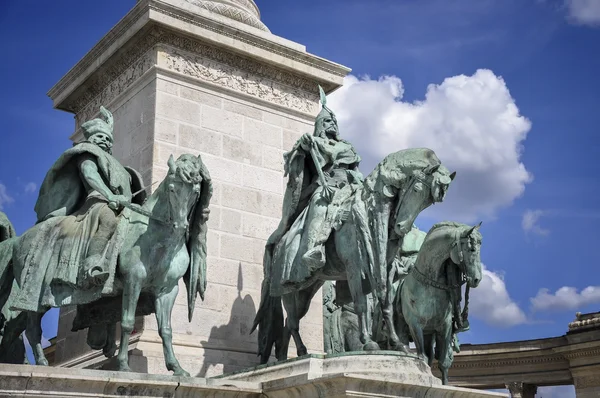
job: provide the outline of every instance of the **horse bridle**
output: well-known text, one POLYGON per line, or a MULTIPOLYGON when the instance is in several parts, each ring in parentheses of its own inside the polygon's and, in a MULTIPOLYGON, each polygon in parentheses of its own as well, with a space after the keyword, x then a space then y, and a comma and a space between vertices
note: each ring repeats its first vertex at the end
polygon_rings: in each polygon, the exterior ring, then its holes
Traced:
MULTIPOLYGON (((171 199, 174 192, 171 188, 172 183, 171 182, 167 188, 168 194, 168 216, 166 220, 161 218, 154 215, 150 212, 140 207, 129 205, 124 206, 132 211, 145 216, 151 219, 164 225, 169 226, 175 229, 176 227, 173 221, 173 212, 171 199)), ((188 194, 188 202, 190 196, 199 194, 193 191, 188 194)), ((186 233, 189 228, 189 224, 186 228, 186 233)))
POLYGON ((457 229, 455 236, 455 242, 453 245, 453 250, 455 247, 458 252, 459 263, 457 265, 459 269, 460 273, 460 282, 455 284, 449 285, 440 283, 427 276, 420 271, 416 266, 412 269, 415 271, 415 276, 418 281, 427 285, 443 290, 450 291, 459 288, 467 282, 466 273, 464 267, 464 257, 463 250, 461 242, 465 239, 469 239, 469 237, 461 238, 461 231, 457 229))
POLYGON ((402 190, 398 200, 394 214, 395 216, 398 212, 399 207, 400 208, 408 194, 413 188, 416 183, 420 182, 427 186, 430 191, 430 195, 434 196, 433 195, 431 184, 434 179, 433 175, 439 168, 441 164, 437 165, 425 167, 423 170, 416 170, 410 177, 409 183, 407 185, 406 189, 402 190), (432 181, 428 181, 428 176, 432 177, 432 181), (418 175, 422 173, 422 176, 418 175))

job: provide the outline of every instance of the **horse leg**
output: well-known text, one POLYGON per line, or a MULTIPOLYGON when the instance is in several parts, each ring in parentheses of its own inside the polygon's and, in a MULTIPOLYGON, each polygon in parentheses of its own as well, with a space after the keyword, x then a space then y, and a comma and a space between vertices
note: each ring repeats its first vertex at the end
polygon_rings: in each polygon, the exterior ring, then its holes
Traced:
POLYGON ((288 324, 287 318, 281 334, 280 341, 275 342, 276 352, 276 357, 278 361, 283 361, 287 359, 287 356, 291 334, 288 324))
POLYGON ((145 269, 139 264, 129 271, 124 277, 122 300, 121 338, 118 356, 118 370, 121 371, 131 372, 128 362, 128 352, 129 340, 135 324, 135 315, 137 304, 141 290, 142 279, 145 279, 145 269))
POLYGON ((283 301, 287 314, 287 324, 289 331, 294 339, 297 349, 297 356, 299 357, 307 354, 307 349, 303 342, 299 333, 299 321, 305 316, 309 309, 311 300, 323 284, 323 281, 316 281, 306 289, 283 296, 283 301))
POLYGON ((434 335, 430 333, 424 335, 424 350, 427 357, 427 362, 430 368, 432 366, 434 358, 434 335))
MULTIPOLYGON (((360 272, 347 272, 348 278, 348 284, 354 305, 355 312, 358 318, 358 323, 359 337, 365 351, 373 351, 381 349, 375 341, 372 340, 372 335, 369 330, 368 313, 369 309, 367 297, 363 292, 360 272)), ((353 269, 357 270, 359 269, 356 264, 353 269)))
POLYGON ((103 348, 103 353, 106 358, 112 358, 115 354, 117 348, 115 339, 116 331, 116 323, 106 324, 107 335, 106 344, 103 348))
POLYGON ((300 321, 296 304, 299 300, 299 296, 298 292, 294 292, 289 294, 282 296, 282 300, 287 314, 286 325, 290 333, 293 338, 297 348, 297 356, 299 357, 307 354, 307 350, 299 334, 299 321, 300 321))
POLYGON ((399 339, 401 344, 398 346, 399 350, 406 354, 411 354, 408 348, 410 343, 409 339, 410 332, 408 326, 400 309, 400 305, 399 303, 394 318, 396 331, 400 331, 399 339))
POLYGON ((382 307, 382 312, 388 335, 388 344, 392 350, 402 350, 402 345, 396 331, 394 319, 394 306, 393 308, 394 300, 393 281, 396 274, 395 267, 392 267, 388 275, 386 286, 387 288, 384 305, 382 307))
POLYGON ((423 330, 418 323, 413 321, 414 322, 409 322, 410 331, 414 341, 418 357, 425 362, 427 362, 425 351, 425 342, 423 330))
POLYGON ((27 318, 26 335, 33 352, 34 357, 37 365, 48 366, 48 362, 44 355, 43 348, 41 342, 42 335, 41 320, 46 311, 42 312, 27 312, 27 318))
POLYGON ((438 350, 438 367, 441 373, 442 377, 442 381, 443 385, 448 385, 448 370, 451 366, 453 358, 452 357, 451 347, 452 331, 452 320, 449 318, 445 323, 443 329, 436 333, 436 343, 438 350))
POLYGON ((166 294, 156 296, 155 303, 156 317, 160 336, 163 343, 163 351, 167 370, 173 371, 175 376, 190 376, 190 374, 181 367, 174 353, 172 343, 172 338, 171 319, 172 311, 179 288, 176 283, 166 294))

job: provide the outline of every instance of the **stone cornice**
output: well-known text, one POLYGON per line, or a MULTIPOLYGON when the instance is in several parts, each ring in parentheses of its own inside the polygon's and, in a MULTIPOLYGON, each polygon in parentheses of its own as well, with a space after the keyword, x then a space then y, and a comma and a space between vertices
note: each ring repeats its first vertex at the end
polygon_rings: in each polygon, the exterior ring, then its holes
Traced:
POLYGON ((147 17, 148 11, 147 7, 143 7, 143 2, 138 2, 135 7, 112 28, 82 59, 57 83, 49 90, 47 94, 54 102, 55 107, 60 108, 59 104, 64 97, 75 89, 74 85, 80 84, 94 71, 90 68, 96 69, 105 61, 119 49, 117 48, 112 48, 118 41, 129 38, 138 32, 132 29, 137 22, 142 21, 147 17))
MULTIPOLYGON (((583 331, 578 334, 579 342, 573 342, 566 336, 543 339, 476 345, 465 344, 461 346, 461 352, 454 355, 454 362, 449 371, 450 383, 455 386, 486 388, 498 388, 501 382, 522 382, 540 386, 550 385, 571 384, 581 375, 586 377, 588 370, 600 368, 600 342, 596 337, 596 331, 583 331)), ((433 373, 440 373, 436 369, 433 373)))
POLYGON ((115 69, 125 70, 139 59, 131 55, 128 50, 139 51, 133 44, 134 38, 151 31, 153 25, 158 25, 177 33, 183 37, 194 38, 244 56, 273 67, 305 78, 320 83, 328 93, 342 85, 342 79, 351 70, 345 67, 302 51, 303 47, 290 44, 285 40, 264 32, 256 30, 256 34, 225 24, 207 16, 189 12, 159 0, 142 0, 95 45, 47 94, 52 98, 55 108, 73 112, 78 112, 72 104, 83 101, 78 97, 95 95, 84 93, 98 82, 97 74, 106 75, 109 80, 117 78, 115 69))

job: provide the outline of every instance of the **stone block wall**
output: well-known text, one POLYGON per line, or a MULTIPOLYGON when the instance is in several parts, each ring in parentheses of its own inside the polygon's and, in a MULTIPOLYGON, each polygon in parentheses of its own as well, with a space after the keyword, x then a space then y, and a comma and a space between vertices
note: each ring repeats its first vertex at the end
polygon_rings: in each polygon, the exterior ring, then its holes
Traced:
MULTIPOLYGON (((185 288, 182 282, 173 315, 173 339, 182 365, 193 374, 209 376, 238 370, 258 364, 256 333, 248 335, 260 302, 260 288, 263 275, 262 261, 266 240, 279 224, 286 181, 283 176, 283 153, 291 148, 302 133, 312 131, 312 120, 295 118, 280 111, 172 76, 158 74, 156 83, 155 134, 153 144, 152 182, 162 181, 167 172, 167 160, 172 153, 176 158, 184 153, 200 154, 211 174, 214 186, 208 236, 208 285, 205 302, 198 301, 192 323, 188 323, 185 288)), ((150 373, 164 373, 163 356, 154 317, 146 317, 143 336, 137 347, 147 359, 144 363, 150 373)), ((310 352, 323 352, 321 295, 317 293, 308 315, 303 319, 301 333, 310 352)), ((295 347, 291 344, 290 356, 295 356, 295 347)))

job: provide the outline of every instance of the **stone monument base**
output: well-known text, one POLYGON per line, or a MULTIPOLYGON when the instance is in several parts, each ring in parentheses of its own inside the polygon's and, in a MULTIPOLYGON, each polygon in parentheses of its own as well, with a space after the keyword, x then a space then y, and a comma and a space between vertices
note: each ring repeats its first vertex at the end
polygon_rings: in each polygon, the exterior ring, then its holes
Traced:
POLYGON ((480 397, 509 397, 505 394, 442 385, 441 380, 435 377, 428 366, 416 357, 392 351, 378 351, 376 352, 357 352, 329 355, 319 355, 311 354, 282 362, 263 365, 254 368, 216 377, 212 380, 229 380, 235 382, 257 382, 261 384, 262 391, 270 397, 384 397, 412 398, 417 397, 471 398, 480 397))
POLYGON ((432 375, 430 369, 417 358, 393 352, 358 352, 338 355, 309 355, 279 363, 263 365, 246 370, 213 378, 186 377, 83 369, 18 365, 0 365, 0 397, 112 397, 116 396, 176 398, 197 397, 277 398, 302 397, 347 397, 450 398, 509 397, 504 394, 441 385, 441 381, 432 375))

